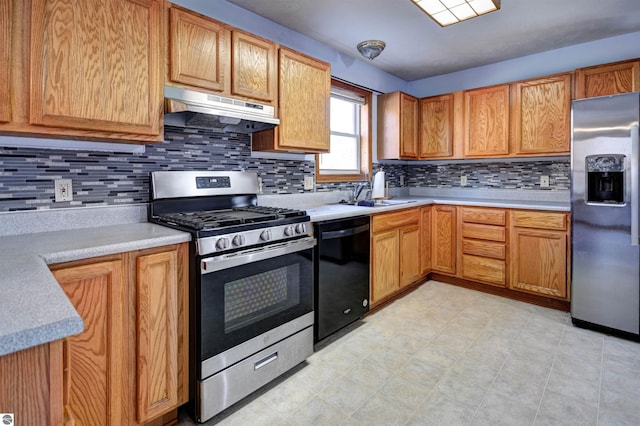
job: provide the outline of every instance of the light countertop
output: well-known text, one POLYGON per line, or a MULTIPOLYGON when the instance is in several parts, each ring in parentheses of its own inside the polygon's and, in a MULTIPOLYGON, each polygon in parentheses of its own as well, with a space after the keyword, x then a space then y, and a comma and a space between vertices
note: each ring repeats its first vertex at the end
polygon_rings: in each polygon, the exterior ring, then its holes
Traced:
POLYGON ((67 230, 0 237, 0 293, 1 297, 0 322, 0 356, 82 332, 84 327, 82 320, 48 268, 51 264, 185 242, 190 240, 190 234, 146 222, 67 230))

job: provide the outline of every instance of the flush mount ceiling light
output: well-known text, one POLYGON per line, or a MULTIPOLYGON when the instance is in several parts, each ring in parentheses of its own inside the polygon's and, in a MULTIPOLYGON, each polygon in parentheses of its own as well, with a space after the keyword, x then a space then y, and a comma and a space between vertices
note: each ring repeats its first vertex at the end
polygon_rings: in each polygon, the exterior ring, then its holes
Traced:
POLYGON ((357 48, 360 53, 367 59, 371 60, 378 56, 382 52, 386 45, 385 42, 378 40, 367 40, 362 42, 358 43, 357 48))
POLYGON ((500 0, 412 0, 417 6, 425 12, 441 26, 443 27, 485 14, 500 9, 500 0))

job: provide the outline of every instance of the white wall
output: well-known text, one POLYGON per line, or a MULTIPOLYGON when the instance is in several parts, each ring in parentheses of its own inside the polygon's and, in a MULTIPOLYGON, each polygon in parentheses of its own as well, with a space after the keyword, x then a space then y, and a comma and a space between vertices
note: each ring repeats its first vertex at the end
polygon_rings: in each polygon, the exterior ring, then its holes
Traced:
POLYGON ((172 0, 175 3, 228 24, 276 42, 280 44, 330 63, 333 76, 376 91, 383 93, 399 90, 406 90, 407 82, 368 64, 363 60, 356 59, 322 43, 237 6, 224 0, 172 0))
POLYGON ((571 71, 578 68, 640 57, 640 32, 628 34, 580 44, 517 58, 484 66, 411 82, 407 85, 407 92, 418 97, 422 97, 497 84, 542 76, 557 73, 571 71))

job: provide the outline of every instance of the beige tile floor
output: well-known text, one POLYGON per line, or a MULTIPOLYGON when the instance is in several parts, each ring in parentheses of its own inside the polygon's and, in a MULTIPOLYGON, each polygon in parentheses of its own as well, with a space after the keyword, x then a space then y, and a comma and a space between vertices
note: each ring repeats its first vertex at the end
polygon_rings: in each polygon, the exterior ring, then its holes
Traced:
MULTIPOLYGON (((314 353, 305 363, 211 420, 207 424, 238 425, 596 425, 640 425, 640 344, 577 328, 571 324, 569 314, 494 296, 433 281, 429 281, 409 294, 317 346, 314 353)), ((191 421, 182 413, 179 425, 191 425, 191 421)))

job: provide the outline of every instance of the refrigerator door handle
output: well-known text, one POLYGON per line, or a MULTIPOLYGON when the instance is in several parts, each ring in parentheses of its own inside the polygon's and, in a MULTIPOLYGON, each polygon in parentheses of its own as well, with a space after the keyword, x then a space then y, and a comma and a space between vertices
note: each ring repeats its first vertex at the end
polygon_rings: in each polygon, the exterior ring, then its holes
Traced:
POLYGON ((638 170, 640 164, 638 154, 640 140, 638 124, 631 127, 631 140, 632 144, 631 151, 631 227, 631 245, 635 246, 639 245, 639 198, 639 187, 640 185, 638 181, 639 177, 638 170))

